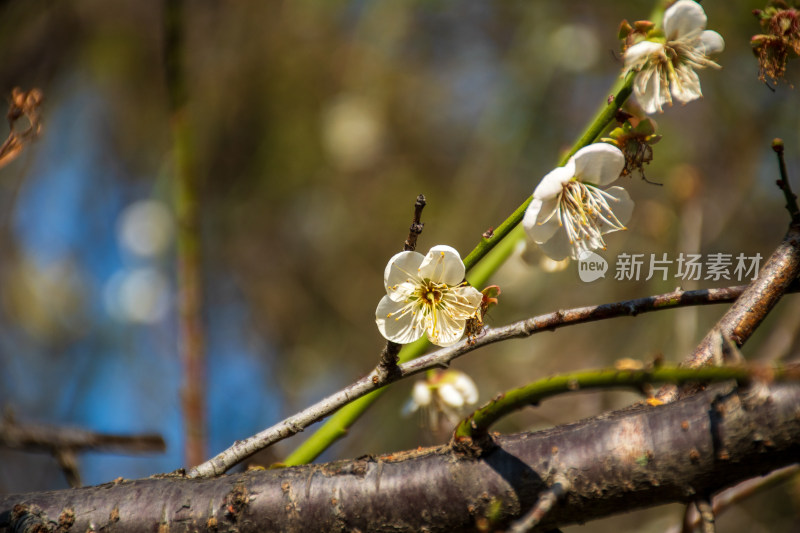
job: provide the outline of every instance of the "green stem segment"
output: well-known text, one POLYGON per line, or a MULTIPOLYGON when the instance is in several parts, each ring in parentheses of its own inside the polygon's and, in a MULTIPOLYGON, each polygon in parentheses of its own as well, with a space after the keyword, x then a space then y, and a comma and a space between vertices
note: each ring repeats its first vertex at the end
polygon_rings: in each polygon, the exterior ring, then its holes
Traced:
MULTIPOLYGON (((524 234, 518 226, 532 198, 528 197, 511 215, 496 228, 491 239, 484 238, 466 257, 464 261, 468 273, 468 280, 474 286, 479 287, 487 282, 489 278, 506 261, 513 251, 516 244, 523 238, 524 234), (496 252, 490 254, 497 245, 496 252)), ((334 442, 345 435, 348 429, 386 389, 380 389, 349 404, 338 411, 320 428, 286 458, 284 465, 291 466, 311 462, 334 442)), ((633 74, 619 80, 612 89, 613 94, 597 113, 594 119, 561 161, 562 167, 577 150, 593 143, 614 122, 616 114, 632 92, 633 74)), ((426 340, 422 339, 404 347, 399 354, 399 362, 404 363, 422 355, 431 344, 426 340)))
MULTIPOLYGON (((490 426, 506 415, 530 405, 535 405, 547 398, 570 391, 594 389, 625 388, 638 388, 650 383, 672 383, 678 385, 689 382, 715 382, 733 380, 741 383, 750 381, 756 376, 765 376, 764 368, 734 367, 705 367, 693 369, 677 367, 663 367, 650 370, 621 370, 615 369, 584 371, 559 375, 542 379, 521 387, 505 392, 460 422, 454 433, 454 441, 465 438, 476 439, 486 435, 490 426)), ((777 367, 769 370, 769 378, 773 380, 800 379, 800 367, 777 367)))

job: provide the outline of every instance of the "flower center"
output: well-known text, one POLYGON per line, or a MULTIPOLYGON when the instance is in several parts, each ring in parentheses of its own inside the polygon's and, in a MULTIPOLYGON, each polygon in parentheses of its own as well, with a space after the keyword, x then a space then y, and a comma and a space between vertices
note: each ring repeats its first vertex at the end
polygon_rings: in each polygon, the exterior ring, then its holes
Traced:
POLYGON ((445 292, 448 288, 446 284, 438 284, 428 279, 424 279, 415 292, 418 299, 423 306, 429 309, 439 308, 445 292))
POLYGON ((616 230, 625 230, 624 226, 613 213, 608 201, 618 201, 614 196, 594 186, 573 179, 563 184, 556 211, 561 224, 565 229, 570 243, 585 249, 584 239, 597 247, 605 248, 605 243, 602 237, 603 233, 616 230))

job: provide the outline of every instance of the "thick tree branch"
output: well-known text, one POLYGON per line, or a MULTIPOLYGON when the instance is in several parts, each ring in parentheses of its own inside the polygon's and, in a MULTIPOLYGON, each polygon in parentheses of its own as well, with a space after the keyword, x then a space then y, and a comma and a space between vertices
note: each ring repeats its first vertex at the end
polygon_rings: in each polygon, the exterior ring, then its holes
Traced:
POLYGON ((635 316, 642 313, 671 308, 729 302, 733 301, 744 291, 745 285, 725 288, 688 291, 678 290, 665 294, 601 305, 562 310, 538 316, 499 328, 487 330, 485 334, 471 341, 465 341, 399 365, 399 372, 388 373, 380 365, 366 376, 341 390, 249 438, 235 442, 231 447, 191 470, 188 477, 208 477, 220 475, 235 465, 258 451, 286 438, 290 437, 356 399, 366 395, 396 381, 436 367, 446 367, 454 359, 488 344, 510 339, 527 337, 542 331, 551 331, 564 326, 623 316, 635 316))
POLYGON ((724 339, 731 339, 739 348, 745 343, 776 304, 792 283, 796 281, 800 272, 800 221, 790 224, 789 230, 781 243, 765 264, 756 280, 751 283, 703 340, 694 352, 684 362, 685 366, 694 367, 701 366, 711 361, 715 352, 714 347, 720 336, 724 339))
POLYGON ((396 531, 476 531, 480 528, 501 529, 528 512, 560 474, 570 484, 562 501, 545 515, 539 528, 547 529, 670 502, 689 502, 747 479, 796 462, 800 454, 800 386, 786 384, 755 385, 747 389, 720 386, 660 407, 639 406, 539 432, 496 437, 496 448, 479 458, 459 454, 445 446, 375 457, 196 480, 176 476, 112 483, 95 487, 31 494, 0 496, 0 533, 11 532, 16 517, 35 516, 53 526, 67 513, 76 532, 112 524, 116 532, 168 530, 172 532, 235 530, 242 532, 329 530, 396 531))

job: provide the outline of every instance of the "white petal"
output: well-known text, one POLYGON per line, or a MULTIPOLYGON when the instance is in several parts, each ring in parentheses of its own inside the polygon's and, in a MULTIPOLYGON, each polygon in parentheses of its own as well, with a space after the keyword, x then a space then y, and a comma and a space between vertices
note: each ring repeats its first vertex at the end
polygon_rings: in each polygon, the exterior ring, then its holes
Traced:
POLYGON ((673 80, 670 86, 673 97, 683 103, 692 101, 701 97, 702 95, 699 78, 696 72, 690 67, 686 65, 679 65, 674 69, 678 80, 673 80))
POLYGON ((557 197, 561 192, 563 184, 571 180, 575 175, 575 170, 574 165, 571 160, 563 167, 557 167, 544 176, 534 191, 533 198, 545 201, 557 197))
POLYGON ((719 53, 724 50, 725 45, 723 37, 717 32, 710 30, 706 30, 701 33, 697 47, 706 56, 719 53))
POLYGON ((419 325, 418 313, 408 312, 402 315, 392 316, 400 311, 404 305, 402 302, 395 302, 389 296, 385 296, 381 300, 376 310, 376 324, 381 334, 388 340, 401 344, 407 344, 415 341, 421 337, 424 332, 424 328, 419 325))
POLYGON ((551 216, 546 222, 540 222, 549 216, 556 207, 557 203, 557 198, 552 198, 544 202, 538 199, 533 200, 526 210, 522 223, 528 237, 536 243, 541 243, 547 241, 560 227, 559 221, 556 215, 551 216))
POLYGON ((642 41, 633 45, 626 50, 624 56, 624 65, 626 69, 639 68, 653 55, 664 55, 664 44, 651 41, 642 41))
POLYGON ((467 320, 456 318, 440 309, 433 312, 433 320, 429 321, 427 325, 428 335, 429 340, 434 344, 443 347, 451 346, 459 341, 463 336, 467 320))
POLYGON ((573 157, 575 168, 575 176, 579 181, 600 186, 608 184, 618 179, 625 164, 625 158, 622 152, 616 147, 607 143, 595 143, 580 149, 573 157))
MULTIPOLYGON (((626 190, 618 186, 607 188, 604 192, 615 199, 608 199, 609 206, 611 207, 612 211, 619 222, 624 225, 628 223, 632 215, 634 204, 626 190)), ((617 229, 601 221, 599 225, 602 234, 618 231, 617 229)))
POLYGON ((436 283, 444 283, 448 285, 456 285, 463 281, 465 274, 465 267, 458 252, 454 248, 444 245, 438 245, 431 248, 419 267, 418 272, 419 278, 428 279, 436 283))
POLYGON ((476 385, 470 377, 460 371, 455 377, 453 381, 453 385, 460 393, 466 404, 472 405, 478 402, 478 390, 476 385))
POLYGON ((417 405, 422 407, 430 405, 432 398, 432 393, 430 387, 426 381, 416 381, 412 391, 412 399, 417 405))
POLYGON ((414 402, 413 398, 409 398, 403 406, 401 410, 401 416, 405 417, 409 416, 418 410, 420 406, 414 402))
POLYGON ((440 398, 448 407, 459 408, 464 405, 464 399, 455 386, 449 383, 443 383, 437 390, 440 398))
POLYGON ((465 285, 466 286, 455 287, 451 289, 443 299, 447 309, 454 319, 465 320, 473 316, 477 311, 483 299, 483 294, 475 288, 471 286, 465 285))
POLYGON ((635 83, 634 90, 637 101, 645 113, 650 114, 657 112, 662 112, 662 106, 667 103, 662 98, 661 77, 655 69, 640 72, 635 81, 642 83, 635 83))
POLYGON ((700 32, 705 29, 707 22, 707 17, 702 7, 696 2, 692 0, 677 0, 670 8, 665 11, 663 22, 664 30, 668 41, 693 39, 700 32))
POLYGON ((566 232, 562 230, 557 232, 547 241, 539 244, 540 248, 547 256, 556 261, 559 261, 571 256, 573 248, 567 237, 566 232))
POLYGON ((405 251, 394 255, 390 260, 385 270, 384 277, 384 282, 387 289, 387 294, 389 288, 404 283, 411 283, 416 284, 419 282, 418 275, 418 269, 424 258, 420 253, 409 251, 405 251))

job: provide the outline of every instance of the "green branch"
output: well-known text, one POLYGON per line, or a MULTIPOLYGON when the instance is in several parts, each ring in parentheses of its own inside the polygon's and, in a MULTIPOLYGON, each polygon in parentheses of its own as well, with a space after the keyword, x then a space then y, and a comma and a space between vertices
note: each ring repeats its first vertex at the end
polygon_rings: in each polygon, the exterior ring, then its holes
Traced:
POLYGON ((460 422, 454 432, 454 442, 464 439, 476 440, 486 435, 490 426, 503 417, 527 406, 536 405, 545 399, 562 393, 579 390, 618 388, 640 388, 644 385, 654 383, 670 383, 678 385, 690 382, 713 382, 735 380, 740 383, 745 383, 755 378, 767 378, 774 380, 800 379, 800 367, 794 365, 790 367, 778 367, 766 369, 762 367, 705 367, 693 369, 677 367, 665 367, 648 370, 623 370, 613 369, 582 371, 545 378, 501 394, 460 422))

